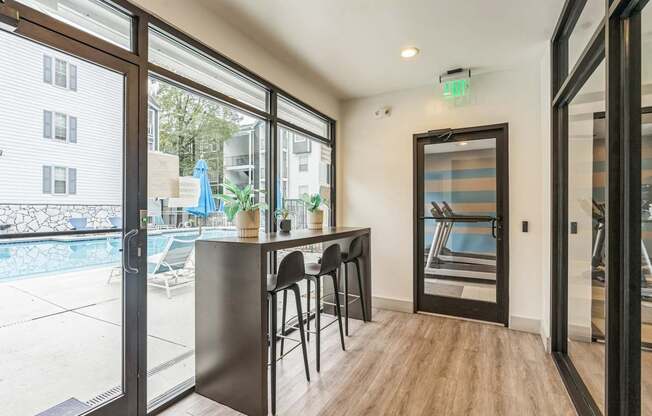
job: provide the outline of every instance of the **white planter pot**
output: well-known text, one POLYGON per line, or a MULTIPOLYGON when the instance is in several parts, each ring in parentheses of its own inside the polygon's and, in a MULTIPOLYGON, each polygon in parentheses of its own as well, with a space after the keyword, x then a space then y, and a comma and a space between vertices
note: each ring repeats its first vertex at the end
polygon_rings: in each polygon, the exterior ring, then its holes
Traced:
POLYGON ((313 230, 319 230, 323 228, 323 210, 316 210, 312 212, 310 211, 307 212, 308 229, 313 230))
POLYGON ((235 218, 235 222, 238 233, 238 237, 245 238, 249 238, 258 237, 259 233, 260 225, 260 210, 253 210, 249 211, 238 211, 235 218))

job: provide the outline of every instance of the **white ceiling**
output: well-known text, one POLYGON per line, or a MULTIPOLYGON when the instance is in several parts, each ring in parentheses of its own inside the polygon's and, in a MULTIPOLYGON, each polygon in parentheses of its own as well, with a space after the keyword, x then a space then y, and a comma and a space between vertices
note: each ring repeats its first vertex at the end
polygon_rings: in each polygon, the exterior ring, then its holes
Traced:
POLYGON ((214 11, 279 58, 305 74, 309 78, 323 82, 341 99, 367 96, 434 83, 437 74, 456 67, 470 67, 477 72, 493 71, 511 66, 540 52, 543 44, 548 41, 565 0, 197 0, 214 11), (408 61, 399 58, 400 48, 413 45, 421 49, 421 54, 415 59, 408 61))

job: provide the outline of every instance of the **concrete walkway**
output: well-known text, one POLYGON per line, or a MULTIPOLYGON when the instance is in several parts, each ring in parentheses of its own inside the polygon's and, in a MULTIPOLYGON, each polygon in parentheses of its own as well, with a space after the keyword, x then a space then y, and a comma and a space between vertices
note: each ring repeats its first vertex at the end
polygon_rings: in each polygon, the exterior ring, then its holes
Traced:
MULTIPOLYGON (((106 283, 110 268, 90 270, 14 281, 0 284, 0 399, 3 414, 15 416, 33 416, 71 398, 91 407, 120 393, 122 384, 122 279, 114 279, 110 285, 106 283)), ((186 381, 192 383, 194 374, 194 285, 189 285, 173 292, 173 298, 168 300, 164 290, 148 287, 148 402, 186 381)))

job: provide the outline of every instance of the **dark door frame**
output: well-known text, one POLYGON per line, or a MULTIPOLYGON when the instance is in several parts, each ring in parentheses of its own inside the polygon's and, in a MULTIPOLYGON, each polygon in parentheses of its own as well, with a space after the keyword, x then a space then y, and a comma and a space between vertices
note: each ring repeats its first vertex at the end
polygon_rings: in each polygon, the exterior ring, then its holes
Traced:
POLYGON ((606 312, 604 402, 604 414, 636 416, 641 414, 641 312, 640 308, 641 282, 641 208, 640 204, 641 168, 641 12, 648 0, 605 0, 604 18, 597 28, 572 69, 568 65, 569 38, 586 5, 587 0, 566 0, 551 40, 551 156, 551 201, 551 349, 556 364, 579 415, 600 415, 601 412, 568 354, 568 266, 568 132, 569 118, 568 105, 600 64, 604 61, 606 68, 605 96, 606 106, 607 185, 605 199, 607 203, 606 230, 606 246, 607 260, 605 308, 606 312))
POLYGON ((474 127, 438 130, 413 135, 413 312, 429 312, 500 323, 508 327, 509 313, 509 152, 508 123, 474 127), (424 295, 424 285, 423 254, 425 250, 423 230, 423 210, 424 204, 423 191, 423 146, 427 144, 484 139, 496 138, 496 170, 497 212, 500 216, 498 227, 496 270, 496 303, 439 296, 424 295))
MULTIPOLYGON (((145 126, 139 123, 140 118, 139 101, 139 71, 138 66, 34 23, 26 19, 20 19, 15 35, 54 49, 123 75, 125 80, 123 101, 124 111, 123 165, 122 176, 123 195, 122 200, 123 234, 140 228, 139 210, 146 201, 140 197, 145 189, 146 182, 141 179, 144 172, 138 162, 143 150, 147 151, 146 142, 139 140, 139 130, 145 126)), ((122 380, 123 394, 96 408, 90 410, 84 415, 95 416, 111 416, 117 414, 131 416, 137 415, 140 387, 139 374, 146 374, 146 361, 141 356, 139 335, 145 327, 144 315, 139 312, 146 289, 146 259, 138 254, 145 238, 144 233, 140 232, 134 240, 137 244, 132 244, 129 251, 124 251, 125 263, 136 267, 138 271, 131 273, 123 272, 122 300, 123 304, 122 342, 122 380)), ((81 234, 86 232, 69 232, 47 233, 52 235, 81 234)), ((116 232, 115 228, 104 230, 93 230, 93 234, 103 232, 116 232)), ((3 236, 16 238, 16 234, 3 236)))

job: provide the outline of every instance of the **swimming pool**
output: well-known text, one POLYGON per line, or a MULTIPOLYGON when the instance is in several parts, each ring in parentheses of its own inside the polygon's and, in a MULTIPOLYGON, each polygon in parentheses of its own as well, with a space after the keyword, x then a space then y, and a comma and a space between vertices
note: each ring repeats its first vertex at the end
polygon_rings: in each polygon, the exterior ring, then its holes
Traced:
MULTIPOLYGON (((59 272, 68 272, 101 267, 118 266, 121 261, 121 243, 119 233, 114 236, 92 236, 78 237, 74 236, 15 242, 5 241, 0 243, 0 282, 17 279, 28 278, 59 272)), ((149 256, 161 253, 165 248, 167 242, 173 237, 181 239, 195 239, 198 235, 197 231, 167 231, 148 235, 147 254, 149 256)), ((230 235, 235 235, 235 231, 224 229, 203 230, 203 238, 209 238, 230 235)))

